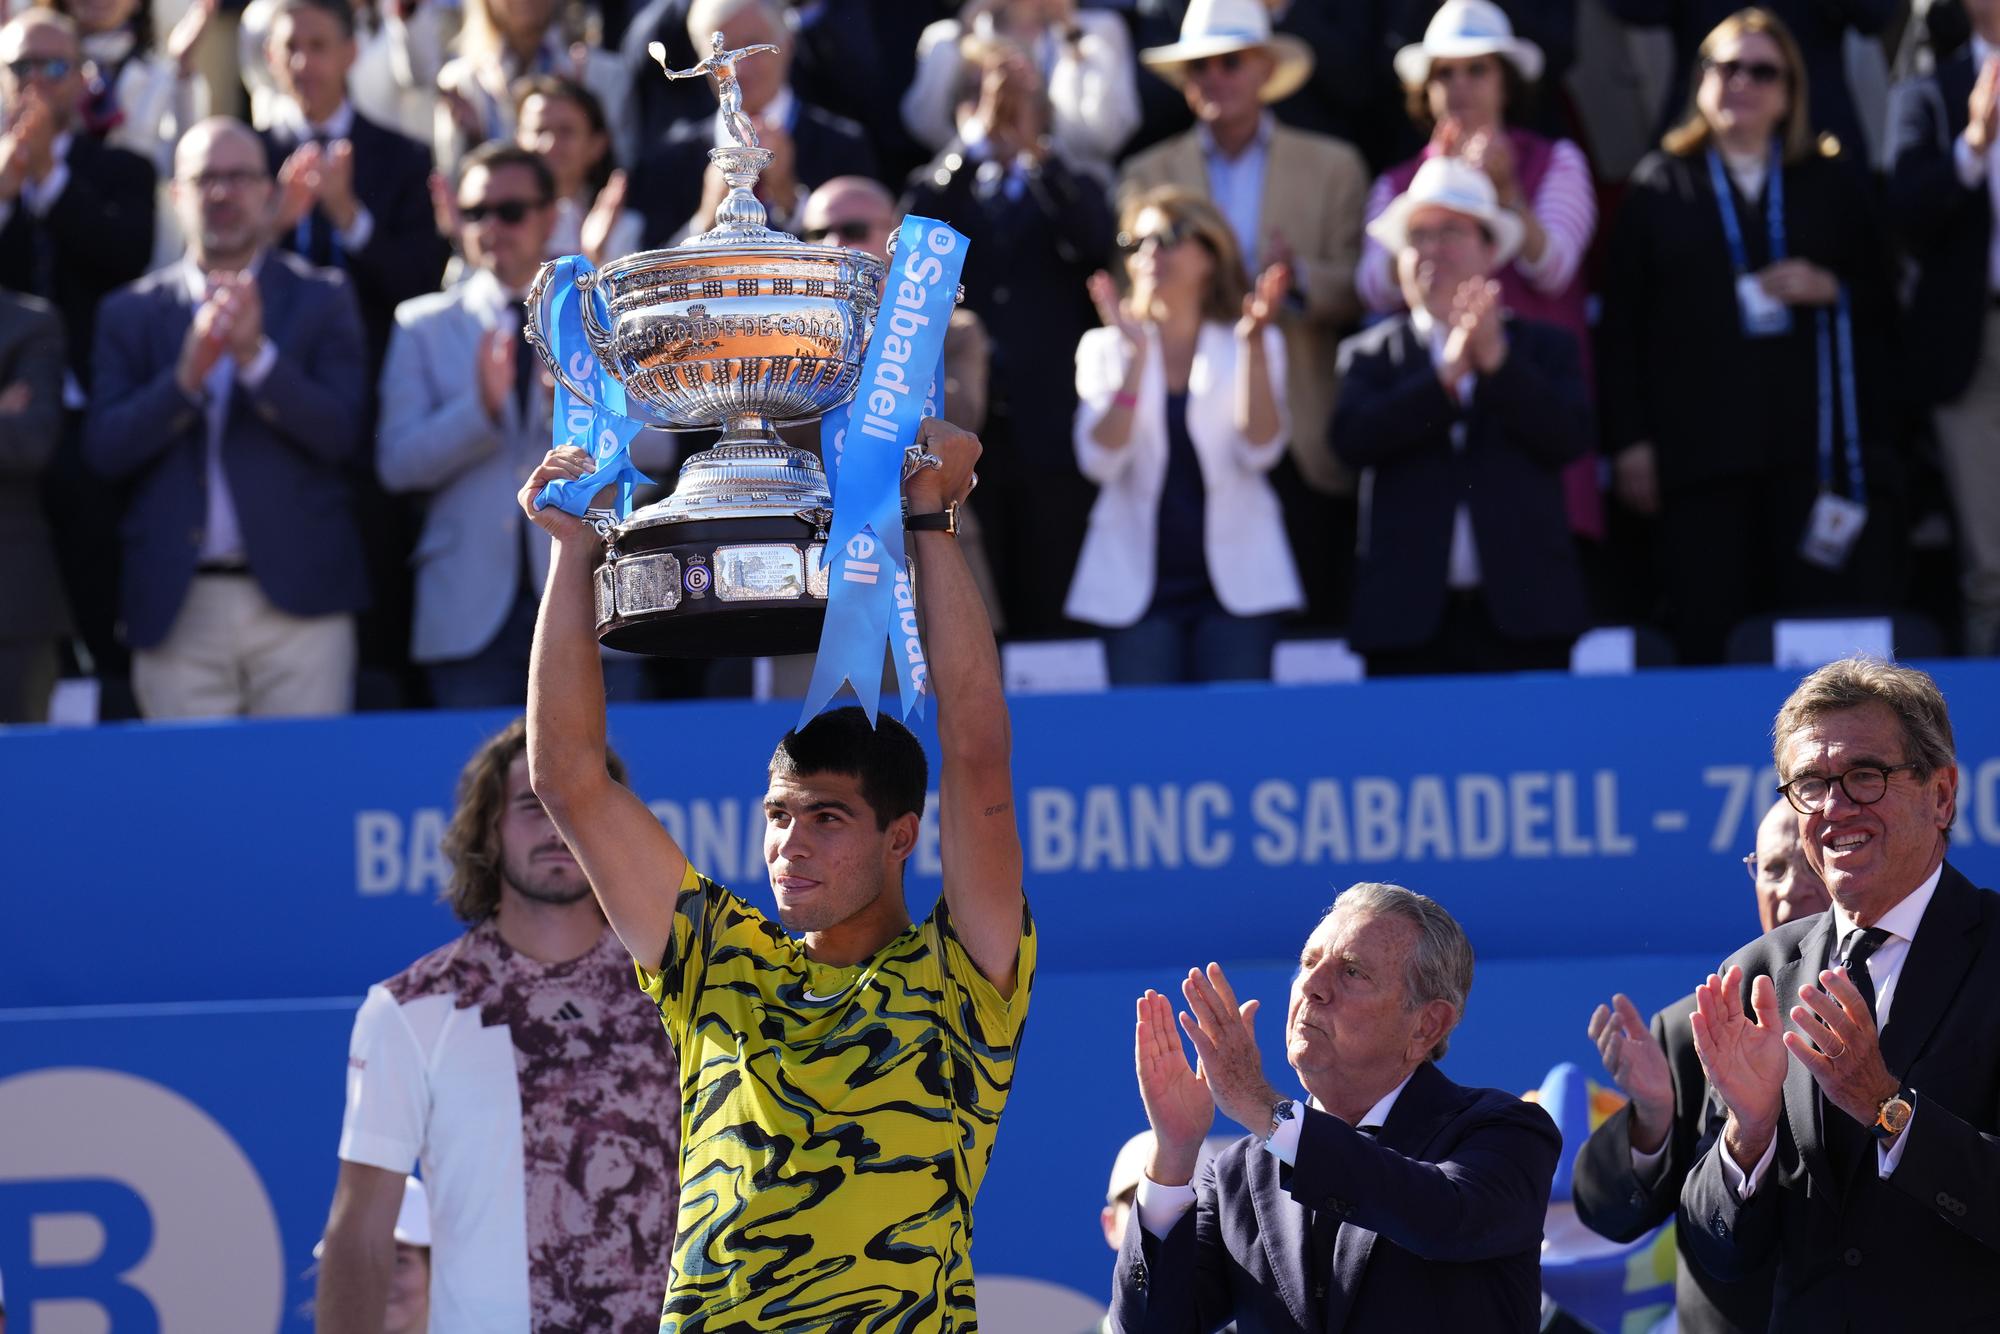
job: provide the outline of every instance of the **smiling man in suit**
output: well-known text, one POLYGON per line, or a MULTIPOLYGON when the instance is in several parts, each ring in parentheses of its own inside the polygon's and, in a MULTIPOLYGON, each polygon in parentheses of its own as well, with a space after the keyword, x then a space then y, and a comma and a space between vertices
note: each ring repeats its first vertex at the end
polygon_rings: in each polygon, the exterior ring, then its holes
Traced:
POLYGON ((1166 997, 1149 990, 1138 1002, 1135 1049, 1139 1087, 1156 1139, 1119 1252, 1112 1325, 1123 1332, 1208 1331, 1233 1318, 1242 1334, 1283 1331, 1402 1334, 1538 1330, 1540 1323, 1539 1243, 1561 1139, 1546 1112, 1506 1092, 1460 1086, 1437 1070, 1470 991, 1474 956, 1461 928, 1439 904, 1399 886, 1363 883, 1344 891, 1305 942, 1293 983, 1286 1027, 1287 1056, 1310 1101, 1283 1096, 1266 1078, 1251 1027, 1259 1002, 1238 1003, 1218 964, 1190 972, 1181 987, 1190 1009, 1180 1017, 1203 1067, 1199 1075, 1187 1063, 1166 997), (1217 1109, 1251 1132, 1197 1171, 1198 1155, 1217 1109))
POLYGON ((355 661, 354 615, 367 601, 359 535, 347 473, 365 446, 365 349, 358 312, 344 276, 265 248, 273 191, 263 147, 249 127, 219 116, 192 126, 177 148, 173 194, 189 252, 107 299, 97 328, 96 379, 84 435, 85 458, 97 471, 133 489, 123 535, 122 617, 134 655, 133 684, 146 717, 329 714, 351 707, 355 661))
POLYGON ((2000 949, 2000 895, 1976 887, 1944 860, 1957 810, 1958 776, 1948 709, 1935 681, 1921 671, 1860 657, 1836 661, 1804 678, 1777 714, 1774 757, 1806 851, 1833 900, 1829 911, 1786 924, 1737 952, 1697 990, 1692 1036, 1716 1102, 1705 1149, 1684 1186, 1677 1227, 1697 1262, 1724 1281, 1776 1261, 1771 1331, 2000 1328, 2000 949))

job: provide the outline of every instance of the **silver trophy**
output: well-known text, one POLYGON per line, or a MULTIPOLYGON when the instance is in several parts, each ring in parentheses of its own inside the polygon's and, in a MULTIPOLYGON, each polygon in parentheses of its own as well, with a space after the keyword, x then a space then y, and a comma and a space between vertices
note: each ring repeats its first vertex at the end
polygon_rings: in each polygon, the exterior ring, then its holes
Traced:
MULTIPOLYGON (((582 330, 601 367, 624 385, 628 415, 657 430, 721 429, 718 444, 685 460, 672 495, 619 521, 596 519, 608 546, 595 578, 596 627, 602 643, 652 655, 706 657, 811 652, 817 645, 829 588, 823 552, 832 513, 828 478, 813 453, 784 444, 774 428, 814 420, 852 398, 878 307, 883 264, 872 256, 833 246, 812 246, 770 228, 752 189, 771 158, 742 109, 735 62, 770 45, 727 50, 718 31, 710 54, 689 71, 666 70, 668 78, 711 77, 733 145, 709 153, 730 189, 712 229, 675 247, 629 255, 577 280, 582 330), (609 323, 599 318, 592 287, 604 298, 609 323)), ((595 404, 592 388, 574 381, 547 341, 554 265, 544 265, 526 299, 525 336, 570 393, 595 404)))

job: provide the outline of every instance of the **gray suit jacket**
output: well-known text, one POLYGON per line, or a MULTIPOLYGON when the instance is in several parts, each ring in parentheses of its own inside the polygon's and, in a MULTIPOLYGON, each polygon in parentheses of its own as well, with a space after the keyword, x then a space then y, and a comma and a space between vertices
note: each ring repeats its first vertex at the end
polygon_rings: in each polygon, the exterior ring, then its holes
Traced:
MULTIPOLYGON (((42 505, 41 474, 53 464, 63 430, 62 387, 65 353, 64 328, 54 307, 37 297, 0 292, 0 391, 19 383, 28 386, 28 403, 17 413, 0 412, 0 565, 8 574, 0 583, 0 640, 46 640, 67 634, 71 627, 60 575, 42 505)), ((90 485, 84 478, 71 476, 64 485, 90 485)))

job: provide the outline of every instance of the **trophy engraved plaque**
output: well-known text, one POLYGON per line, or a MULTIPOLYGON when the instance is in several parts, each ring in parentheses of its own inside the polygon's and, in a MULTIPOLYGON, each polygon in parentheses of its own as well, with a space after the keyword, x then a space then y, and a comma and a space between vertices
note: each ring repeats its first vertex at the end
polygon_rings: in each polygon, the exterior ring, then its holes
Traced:
MULTIPOLYGON (((672 248, 641 252, 577 274, 572 293, 588 350, 625 391, 628 416, 655 430, 720 429, 716 445, 685 460, 672 495, 619 521, 596 519, 607 549, 594 579, 599 640, 615 648, 662 656, 736 656, 811 652, 817 644, 828 593, 824 547, 832 512, 828 476, 812 452, 786 445, 774 427, 814 420, 853 397, 878 307, 883 262, 857 250, 807 244, 770 228, 753 188, 770 157, 741 107, 735 62, 772 46, 726 50, 717 32, 710 53, 691 70, 665 72, 671 78, 707 76, 714 82, 730 144, 709 152, 729 189, 711 229, 672 248)), ((544 265, 527 297, 526 337, 569 393, 600 407, 551 342, 557 263, 544 265)))

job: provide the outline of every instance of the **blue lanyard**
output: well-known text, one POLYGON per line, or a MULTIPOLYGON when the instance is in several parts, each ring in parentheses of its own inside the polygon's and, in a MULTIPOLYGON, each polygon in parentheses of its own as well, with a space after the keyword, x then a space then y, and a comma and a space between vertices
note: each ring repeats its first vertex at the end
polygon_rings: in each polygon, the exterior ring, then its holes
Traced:
MULTIPOLYGON (((1725 236, 1735 271, 1740 275, 1749 272, 1748 258, 1728 178, 1719 153, 1711 148, 1707 154, 1711 179, 1725 236)), ((1775 139, 1771 149, 1766 188, 1770 247, 1769 262, 1775 262, 1786 258, 1782 154, 1775 139)))
POLYGON ((1818 464, 1821 491, 1833 492, 1833 397, 1830 344, 1838 342, 1840 411, 1843 428, 1847 475, 1852 498, 1857 503, 1865 503, 1865 479, 1858 427, 1848 294, 1843 283, 1833 319, 1824 308, 1817 312, 1818 387, 1819 391, 1818 431, 1818 464))

